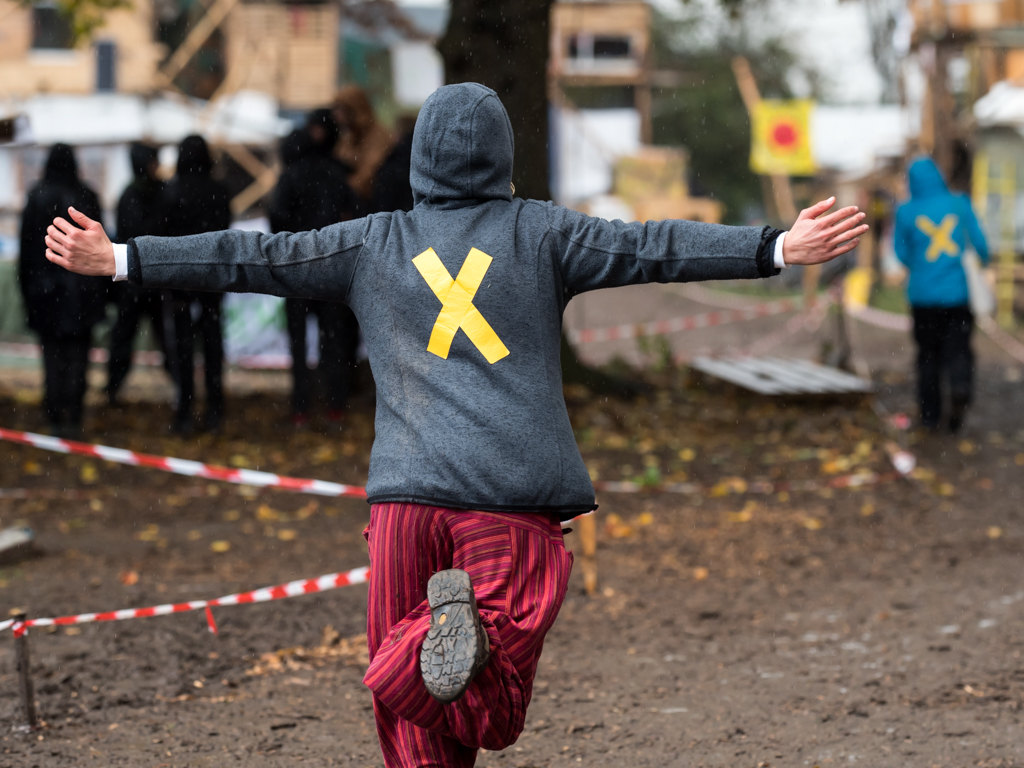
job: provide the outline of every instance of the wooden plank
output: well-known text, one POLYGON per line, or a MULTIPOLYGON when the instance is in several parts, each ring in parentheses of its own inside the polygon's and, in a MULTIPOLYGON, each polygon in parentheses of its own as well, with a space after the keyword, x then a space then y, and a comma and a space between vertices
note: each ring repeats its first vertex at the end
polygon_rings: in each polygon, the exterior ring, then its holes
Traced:
POLYGON ((828 387, 810 377, 787 366, 784 361, 773 359, 764 359, 750 358, 747 362, 748 369, 759 374, 772 377, 795 394, 820 394, 830 391, 828 387))
POLYGON ((774 358, 738 358, 726 359, 696 358, 692 364, 695 369, 737 385, 765 395, 831 394, 868 392, 873 389, 871 382, 843 371, 816 364, 809 361, 774 358))
POLYGON ((843 387, 851 391, 871 391, 875 388, 869 380, 835 368, 815 364, 808 361, 798 360, 789 360, 789 364, 798 369, 804 371, 810 376, 819 378, 827 383, 831 383, 838 387, 843 387))
POLYGON ((796 373, 784 365, 769 359, 755 358, 746 358, 736 361, 742 367, 755 375, 771 378, 790 393, 795 394, 802 394, 806 393, 817 394, 820 388, 809 382, 806 377, 796 373))
POLYGON ((156 79, 166 85, 170 84, 213 33, 219 27, 238 0, 217 0, 214 4, 200 20, 174 52, 166 66, 156 72, 156 79))
POLYGON ((773 379, 756 374, 736 366, 733 361, 716 360, 709 358, 697 358, 692 363, 693 367, 705 373, 761 394, 770 395, 785 394, 790 391, 773 379))

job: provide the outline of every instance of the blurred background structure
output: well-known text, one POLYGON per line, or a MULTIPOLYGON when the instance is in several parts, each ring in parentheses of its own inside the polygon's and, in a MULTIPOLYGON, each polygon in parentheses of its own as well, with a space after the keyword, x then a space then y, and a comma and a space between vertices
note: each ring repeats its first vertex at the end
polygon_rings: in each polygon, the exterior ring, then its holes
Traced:
MULTIPOLYGON (((899 310, 902 269, 895 258, 890 226, 907 159, 920 152, 931 153, 956 190, 971 192, 989 238, 997 246, 998 320, 1009 328, 1020 305, 1024 168, 1024 3, 1019 0, 650 0, 338 0, 320 3, 175 0, 93 0, 77 3, 0 0, 0 342, 25 340, 14 282, 18 218, 26 193, 39 177, 47 148, 58 141, 75 145, 84 180, 99 192, 108 225, 120 193, 131 179, 127 145, 141 140, 160 147, 160 175, 171 176, 177 142, 194 132, 208 139, 216 160, 215 175, 232 193, 231 207, 239 226, 266 227, 266 207, 280 171, 276 146, 309 109, 330 105, 340 87, 358 84, 367 94, 382 130, 397 140, 429 93, 445 81, 478 80, 495 88, 506 102, 517 134, 517 194, 553 200, 600 216, 641 219, 681 217, 730 223, 790 224, 800 206, 829 190, 869 211, 874 228, 848 265, 863 269, 859 301, 899 310)), ((234 337, 228 310, 229 358, 237 363, 241 353, 282 364, 284 344, 234 337)), ((783 276, 809 294, 835 275, 797 274, 783 276)))

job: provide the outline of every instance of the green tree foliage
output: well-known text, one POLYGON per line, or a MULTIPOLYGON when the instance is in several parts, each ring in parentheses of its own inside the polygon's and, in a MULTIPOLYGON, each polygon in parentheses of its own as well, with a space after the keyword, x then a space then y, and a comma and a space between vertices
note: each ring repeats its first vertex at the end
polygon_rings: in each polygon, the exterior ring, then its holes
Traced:
POLYGON ((653 96, 653 137, 656 144, 685 146, 690 152, 691 182, 694 194, 711 196, 725 203, 727 223, 743 223, 753 211, 762 210, 762 193, 759 178, 749 170, 750 121, 737 86, 731 63, 734 56, 743 55, 748 59, 762 95, 767 98, 788 98, 792 96, 786 77, 799 62, 780 40, 751 43, 742 10, 757 0, 723 2, 732 19, 717 39, 706 40, 706 27, 698 28, 702 19, 679 21, 659 15, 653 25, 654 69, 679 73, 679 86, 655 88, 653 96))

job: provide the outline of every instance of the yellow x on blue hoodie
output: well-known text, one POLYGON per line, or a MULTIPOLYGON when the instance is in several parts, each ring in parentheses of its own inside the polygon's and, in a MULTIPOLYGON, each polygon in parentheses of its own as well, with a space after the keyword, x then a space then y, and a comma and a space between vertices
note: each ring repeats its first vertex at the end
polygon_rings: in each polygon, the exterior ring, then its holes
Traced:
POLYGON ((895 245, 897 257, 909 269, 908 301, 914 307, 946 307, 967 305, 969 301, 968 287, 961 258, 969 239, 983 264, 988 264, 989 256, 986 241, 968 199, 964 195, 954 194, 949 191, 938 168, 930 158, 920 158, 912 163, 907 173, 911 197, 897 211, 895 229, 895 245))

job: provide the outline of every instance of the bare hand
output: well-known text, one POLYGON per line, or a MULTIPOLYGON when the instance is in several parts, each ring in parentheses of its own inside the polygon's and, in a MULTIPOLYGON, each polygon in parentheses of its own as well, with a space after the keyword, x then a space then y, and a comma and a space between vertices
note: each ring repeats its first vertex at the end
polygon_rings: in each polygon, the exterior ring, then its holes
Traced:
POLYGON ((101 224, 95 221, 73 208, 68 208, 69 215, 81 228, 60 217, 55 218, 52 225, 48 226, 45 241, 47 249, 45 254, 48 260, 70 271, 85 275, 98 276, 115 276, 116 270, 113 247, 101 224))
POLYGON ((802 211, 791 229, 786 235, 783 245, 783 258, 787 265, 812 265, 827 262, 854 249, 859 244, 859 236, 868 231, 869 227, 861 224, 866 215, 853 206, 841 209, 830 214, 824 215, 835 203, 835 198, 831 197, 802 211))

